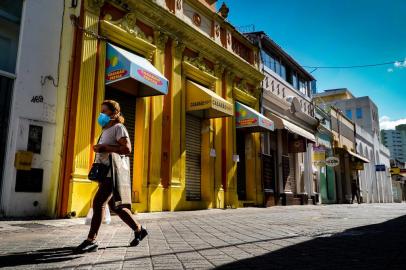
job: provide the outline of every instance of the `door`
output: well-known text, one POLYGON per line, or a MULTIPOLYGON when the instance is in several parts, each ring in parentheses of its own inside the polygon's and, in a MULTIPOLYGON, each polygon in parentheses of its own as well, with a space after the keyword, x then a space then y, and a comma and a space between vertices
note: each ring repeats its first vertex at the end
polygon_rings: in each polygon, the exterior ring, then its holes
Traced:
POLYGON ((202 125, 201 119, 191 115, 186 114, 186 200, 191 201, 197 201, 201 200, 201 123, 202 125))
POLYGON ((6 146, 8 130, 9 123, 10 109, 12 94, 13 83, 13 79, 0 75, 0 191, 2 190, 3 176, 3 172, 4 162, 6 150, 6 146))
POLYGON ((262 154, 262 173, 263 185, 265 196, 265 204, 266 206, 270 206, 275 205, 276 201, 275 202, 276 194, 276 181, 275 158, 273 150, 270 154, 271 155, 262 154))
MULTIPOLYGON (((126 93, 111 87, 106 86, 105 97, 106 100, 109 99, 117 101, 120 105, 121 112, 125 120, 124 124, 128 131, 130 138, 132 149, 134 149, 135 128, 136 112, 136 96, 126 93)), ((133 166, 134 154, 130 154, 130 174, 133 178, 133 166)), ((132 180, 131 183, 132 186, 132 180)), ((132 199, 135 200, 135 198, 132 199)))
POLYGON ((245 146, 245 133, 238 131, 236 133, 237 153, 239 156, 239 161, 237 165, 237 189, 238 199, 241 200, 246 200, 246 167, 245 146))

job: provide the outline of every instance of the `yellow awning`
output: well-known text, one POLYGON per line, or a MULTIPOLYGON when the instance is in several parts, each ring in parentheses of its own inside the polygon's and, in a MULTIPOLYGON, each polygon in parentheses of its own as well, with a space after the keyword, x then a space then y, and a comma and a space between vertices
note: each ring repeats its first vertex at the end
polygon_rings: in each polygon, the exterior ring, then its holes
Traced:
POLYGON ((276 129, 285 129, 291 132, 299 135, 313 142, 317 142, 316 141, 315 135, 296 125, 292 123, 273 114, 269 115, 266 116, 273 121, 275 123, 276 129))
POLYGON ((207 88, 191 81, 187 80, 186 83, 186 111, 193 114, 203 118, 215 118, 228 117, 233 116, 234 112, 233 105, 229 102, 218 95, 214 92, 207 88))

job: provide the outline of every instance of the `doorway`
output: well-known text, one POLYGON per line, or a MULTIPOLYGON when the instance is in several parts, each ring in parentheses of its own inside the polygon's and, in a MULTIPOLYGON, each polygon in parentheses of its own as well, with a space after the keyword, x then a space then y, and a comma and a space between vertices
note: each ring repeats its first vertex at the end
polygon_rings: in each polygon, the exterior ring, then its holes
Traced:
POLYGON ((239 161, 237 167, 237 189, 238 199, 241 200, 246 200, 247 196, 246 187, 246 169, 245 140, 245 133, 242 132, 237 130, 236 135, 237 150, 237 154, 239 157, 239 161))
POLYGON ((14 80, 10 78, 0 75, 0 154, 0 193, 2 189, 3 177, 4 162, 6 150, 7 138, 9 124, 10 110, 13 84, 14 80))
MULTIPOLYGON (((106 86, 105 95, 105 100, 109 99, 117 101, 120 104, 121 112, 125 120, 124 124, 129 134, 130 139, 131 143, 132 149, 134 149, 135 139, 135 132, 136 110, 136 96, 132 95, 109 86, 106 86)), ((134 152, 129 156, 130 160, 130 174, 133 179, 133 170, 134 152)), ((133 184, 133 181, 131 181, 131 188, 133 184)))

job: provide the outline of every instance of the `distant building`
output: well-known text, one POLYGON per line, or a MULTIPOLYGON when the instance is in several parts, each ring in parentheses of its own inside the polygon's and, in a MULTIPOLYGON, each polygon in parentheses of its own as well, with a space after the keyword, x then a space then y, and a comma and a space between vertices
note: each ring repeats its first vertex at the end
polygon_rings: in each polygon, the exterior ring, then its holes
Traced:
POLYGON ((364 202, 392 202, 393 195, 390 174, 389 175, 390 163, 390 151, 381 142, 379 129, 379 115, 377 106, 368 96, 362 97, 356 97, 346 88, 341 88, 337 89, 330 89, 323 92, 314 94, 313 99, 316 104, 321 107, 328 110, 329 107, 338 108, 343 115, 348 119, 355 123, 355 132, 356 154, 364 158, 369 161, 363 164, 356 164, 356 168, 358 169, 357 180, 360 187, 364 202))
POLYGON ((346 88, 341 89, 334 89, 326 90, 321 93, 314 94, 314 99, 315 103, 320 104, 326 104, 333 105, 338 108, 341 109, 346 116, 359 126, 368 132, 377 134, 379 139, 379 116, 378 109, 376 105, 368 96, 360 97, 356 97, 346 88))
POLYGON ((401 162, 406 162, 406 126, 404 123, 403 125, 399 125, 395 127, 395 130, 382 130, 381 132, 381 136, 383 144, 390 149, 391 155, 391 159, 400 161, 401 162))

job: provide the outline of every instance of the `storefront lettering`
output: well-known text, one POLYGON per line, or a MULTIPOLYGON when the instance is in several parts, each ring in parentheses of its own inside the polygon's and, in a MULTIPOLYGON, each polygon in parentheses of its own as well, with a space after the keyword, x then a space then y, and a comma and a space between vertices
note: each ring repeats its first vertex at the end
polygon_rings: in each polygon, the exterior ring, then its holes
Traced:
POLYGON ((202 106, 206 105, 210 103, 210 101, 194 101, 196 102, 191 102, 190 105, 191 107, 195 107, 202 106))
POLYGON ((147 71, 141 69, 137 69, 139 70, 137 71, 140 76, 150 82, 156 85, 163 85, 163 83, 161 79, 153 74, 147 71))
POLYGON ((113 71, 107 74, 106 76, 106 80, 110 81, 119 79, 126 75, 127 74, 127 70, 122 69, 118 69, 120 70, 113 71))

